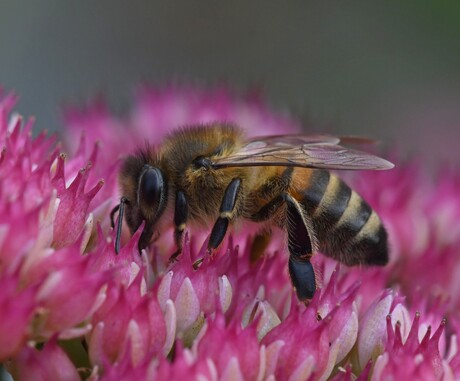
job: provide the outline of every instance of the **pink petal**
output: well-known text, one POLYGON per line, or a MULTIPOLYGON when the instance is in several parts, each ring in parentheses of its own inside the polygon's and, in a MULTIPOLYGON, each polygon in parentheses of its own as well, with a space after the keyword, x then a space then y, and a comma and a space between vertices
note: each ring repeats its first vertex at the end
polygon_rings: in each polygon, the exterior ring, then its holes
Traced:
POLYGON ((362 322, 358 338, 359 364, 363 369, 371 358, 375 358, 379 354, 383 352, 384 348, 386 329, 386 317, 390 312, 390 308, 393 301, 392 294, 386 293, 377 301, 373 304, 367 312, 362 322))
POLYGON ((177 316, 177 327, 178 331, 183 332, 188 328, 195 322, 198 317, 200 313, 200 306, 198 298, 191 282, 187 276, 182 284, 176 297, 175 304, 177 316))
POLYGON ((174 343, 175 338, 176 334, 177 320, 177 316, 174 303, 170 300, 166 301, 165 310, 166 334, 165 343, 163 348, 163 352, 166 356, 169 353, 174 343))
POLYGON ((222 381, 244 381, 245 379, 244 375, 242 373, 239 365, 238 360, 236 357, 232 357, 229 361, 227 366, 224 370, 219 378, 222 381))

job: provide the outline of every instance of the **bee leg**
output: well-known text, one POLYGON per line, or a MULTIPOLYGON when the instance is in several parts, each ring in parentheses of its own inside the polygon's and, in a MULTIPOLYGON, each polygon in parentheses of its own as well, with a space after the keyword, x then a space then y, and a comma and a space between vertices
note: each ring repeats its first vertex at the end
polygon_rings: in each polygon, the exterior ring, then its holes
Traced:
POLYGON ((299 300, 304 301, 311 300, 316 290, 316 281, 313 267, 310 261, 312 254, 312 245, 308 230, 304 219, 302 210, 298 204, 288 193, 285 197, 287 208, 288 228, 288 247, 290 254, 288 267, 291 279, 299 300))
MULTIPOLYGON (((266 221, 272 219, 277 212, 281 207, 285 205, 285 194, 280 194, 274 198, 266 204, 254 214, 249 218, 253 221, 257 222, 261 222, 266 221)), ((270 239, 270 234, 266 232, 256 235, 251 246, 251 254, 250 259, 253 263, 257 261, 263 254, 269 243, 270 239)))
POLYGON ((241 179, 235 177, 230 183, 227 187, 225 191, 224 196, 221 203, 220 209, 220 213, 219 217, 215 223, 211 233, 210 238, 208 244, 208 251, 215 249, 219 246, 225 236, 230 220, 233 216, 238 196, 241 183, 241 179))
POLYGON ((277 196, 261 208, 258 212, 251 216, 251 220, 258 222, 265 221, 273 217, 281 206, 286 205, 287 211, 288 248, 290 253, 289 262, 289 271, 291 279, 299 300, 306 301, 312 298, 316 289, 316 279, 314 271, 310 261, 312 254, 312 245, 301 207, 293 197, 286 192, 277 196))
POLYGON ((115 214, 117 211, 119 212, 118 219, 115 242, 115 253, 118 254, 120 250, 121 242, 122 227, 123 223, 124 216, 125 204, 127 204, 127 200, 125 197, 121 197, 120 202, 118 205, 113 208, 110 214, 111 222, 111 227, 115 229, 115 222, 114 218, 115 214))
POLYGON ((174 233, 174 238, 176 245, 177 250, 171 255, 169 259, 169 263, 175 262, 182 251, 183 245, 183 238, 187 220, 188 214, 188 207, 184 192, 180 190, 176 194, 175 204, 174 219, 175 230, 174 233))
POLYGON ((286 205, 287 209, 288 248, 290 253, 289 262, 289 271, 291 279, 299 300, 306 301, 312 298, 316 289, 316 280, 313 268, 310 261, 312 254, 312 245, 301 207, 293 197, 286 192, 277 196, 261 208, 258 212, 251 216, 252 220, 258 222, 265 221, 273 217, 281 206, 286 205))

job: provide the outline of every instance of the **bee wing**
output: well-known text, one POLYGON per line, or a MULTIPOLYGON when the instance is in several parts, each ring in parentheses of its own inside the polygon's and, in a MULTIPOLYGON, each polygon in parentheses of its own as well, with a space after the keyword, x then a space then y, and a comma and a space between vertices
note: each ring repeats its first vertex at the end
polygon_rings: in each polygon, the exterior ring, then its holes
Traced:
POLYGON ((299 136, 284 136, 280 135, 256 139, 252 139, 238 151, 228 156, 216 159, 213 163, 214 168, 253 166, 289 166, 311 168, 355 170, 380 170, 394 168, 393 164, 379 157, 360 151, 349 149, 339 145, 340 139, 332 137, 325 137, 321 136, 315 137, 299 136))
POLYGON ((322 143, 327 144, 336 144, 342 143, 348 145, 371 145, 377 143, 376 140, 365 137, 349 135, 340 137, 329 135, 269 135, 271 136, 254 137, 247 141, 250 143, 262 142, 268 145, 274 145, 279 146, 286 145, 297 146, 305 144, 318 144, 322 143))
POLYGON ((331 144, 338 144, 344 139, 335 136, 327 135, 297 135, 280 135, 260 136, 251 138, 247 143, 249 144, 256 143, 262 143, 266 145, 279 146, 300 146, 306 144, 314 144, 318 143, 331 144))

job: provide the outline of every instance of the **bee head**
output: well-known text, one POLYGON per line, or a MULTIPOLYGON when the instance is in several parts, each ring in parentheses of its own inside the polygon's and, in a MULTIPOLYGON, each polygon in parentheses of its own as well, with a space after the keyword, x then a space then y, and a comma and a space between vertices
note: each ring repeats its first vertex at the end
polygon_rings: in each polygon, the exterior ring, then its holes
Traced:
POLYGON ((143 222, 146 222, 139 241, 139 249, 141 250, 148 246, 154 234, 154 230, 155 226, 161 217, 166 207, 168 195, 168 187, 167 180, 163 172, 160 168, 160 161, 153 150, 147 150, 126 158, 122 165, 119 178, 122 195, 120 203, 112 212, 112 226, 115 226, 114 219, 114 213, 119 210, 119 220, 117 228, 116 251, 119 252, 123 219, 125 219, 128 226, 132 234, 137 231, 143 222))

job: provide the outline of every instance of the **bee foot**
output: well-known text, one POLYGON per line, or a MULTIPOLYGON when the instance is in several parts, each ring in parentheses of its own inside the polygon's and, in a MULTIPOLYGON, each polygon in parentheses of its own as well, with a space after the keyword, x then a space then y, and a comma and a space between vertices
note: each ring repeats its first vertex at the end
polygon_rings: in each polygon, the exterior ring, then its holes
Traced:
POLYGON ((197 260, 193 263, 193 268, 196 270, 200 267, 204 259, 205 258, 201 258, 197 260))
POLYGON ((171 265, 178 261, 178 257, 181 253, 178 251, 176 251, 176 252, 172 254, 169 258, 168 263, 168 265, 171 265))

